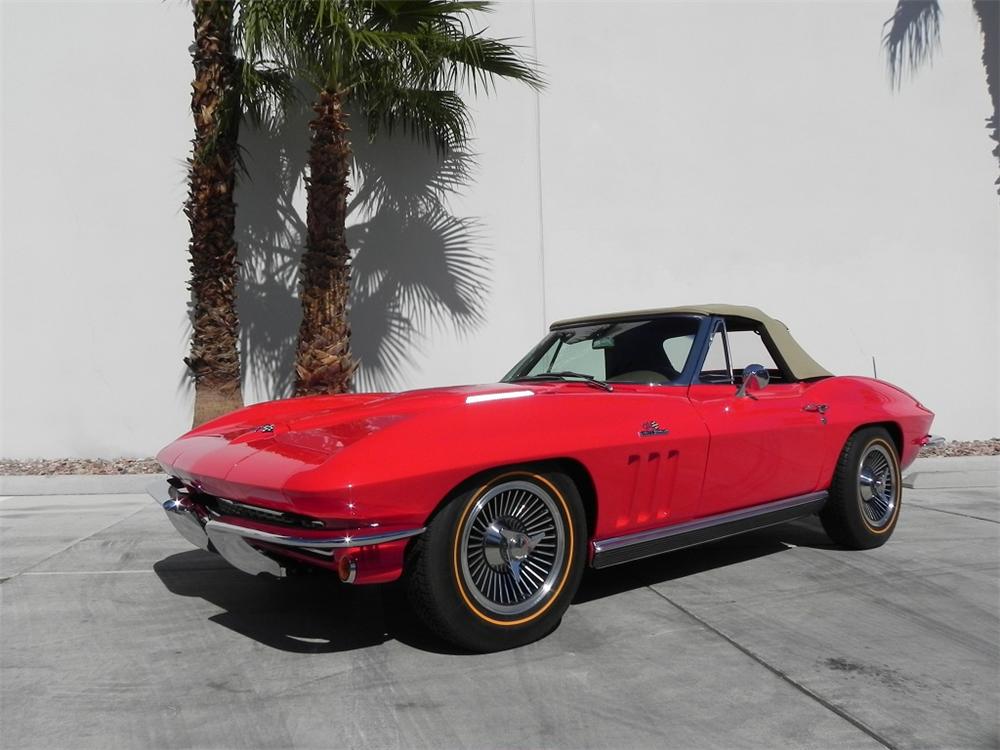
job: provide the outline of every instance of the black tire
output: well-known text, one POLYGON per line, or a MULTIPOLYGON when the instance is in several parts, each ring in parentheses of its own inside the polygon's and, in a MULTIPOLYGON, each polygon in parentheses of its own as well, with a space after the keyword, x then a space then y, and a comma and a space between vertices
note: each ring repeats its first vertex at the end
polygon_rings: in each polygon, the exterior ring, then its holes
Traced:
POLYGON ((871 549, 883 545, 892 534, 898 521, 901 505, 902 481, 897 450, 887 430, 878 427, 862 428, 851 435, 841 453, 832 481, 828 501, 819 515, 824 528, 832 540, 843 546, 855 549, 871 549))
POLYGON ((545 636, 557 626, 573 598, 583 572, 587 540, 586 521, 578 488, 568 476, 556 471, 541 473, 528 469, 501 472, 456 493, 443 506, 411 548, 406 561, 406 588, 413 608, 430 629, 444 639, 474 652, 498 651, 523 645, 545 636))

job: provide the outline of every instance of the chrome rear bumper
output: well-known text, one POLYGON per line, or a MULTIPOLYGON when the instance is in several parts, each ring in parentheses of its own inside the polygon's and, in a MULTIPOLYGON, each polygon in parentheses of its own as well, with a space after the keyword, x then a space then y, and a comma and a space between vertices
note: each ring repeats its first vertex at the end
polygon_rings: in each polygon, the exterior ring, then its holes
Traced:
POLYGON ((193 502, 184 488, 171 484, 169 480, 158 480, 147 487, 148 494, 162 507, 171 523, 184 538, 201 549, 216 551, 233 566, 252 575, 263 573, 282 578, 287 572, 279 562, 252 546, 247 540, 264 542, 297 550, 309 551, 332 556, 334 550, 370 546, 406 539, 424 533, 425 527, 369 534, 346 532, 326 537, 299 537, 269 532, 202 517, 195 511, 193 502))

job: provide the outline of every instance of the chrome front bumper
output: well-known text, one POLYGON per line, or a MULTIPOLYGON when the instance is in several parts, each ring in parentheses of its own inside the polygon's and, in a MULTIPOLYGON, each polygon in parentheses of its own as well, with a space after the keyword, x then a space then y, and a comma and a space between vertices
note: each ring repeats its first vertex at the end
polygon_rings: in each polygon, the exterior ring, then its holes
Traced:
POLYGON ((342 533, 336 536, 322 537, 299 537, 274 533, 232 524, 210 518, 204 519, 198 515, 186 489, 171 484, 168 480, 158 480, 147 487, 148 494, 163 508, 168 518, 180 534, 198 548, 217 552, 233 566, 252 575, 264 573, 277 577, 284 577, 287 571, 278 561, 251 546, 247 540, 264 542, 297 550, 309 551, 332 556, 334 550, 370 546, 410 538, 424 532, 425 528, 409 529, 370 534, 342 533))

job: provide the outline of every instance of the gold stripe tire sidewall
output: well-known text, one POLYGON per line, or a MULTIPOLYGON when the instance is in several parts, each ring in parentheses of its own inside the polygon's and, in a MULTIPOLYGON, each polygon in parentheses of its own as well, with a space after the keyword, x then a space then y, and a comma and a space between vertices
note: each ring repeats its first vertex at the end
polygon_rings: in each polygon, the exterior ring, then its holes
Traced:
POLYGON ((857 493, 858 508, 860 519, 870 533, 878 535, 889 535, 893 530, 901 508, 902 492, 902 480, 900 467, 896 449, 891 443, 882 438, 878 437, 868 441, 859 455, 864 455, 872 445, 879 444, 885 448, 891 459, 894 472, 894 499, 895 505, 892 516, 884 526, 877 528, 870 525, 861 506, 863 502, 859 487, 857 493))
POLYGON ((453 531, 452 548, 452 572, 455 584, 464 602, 472 613, 487 623, 500 627, 511 627, 528 624, 540 618, 558 598, 571 572, 575 549, 575 542, 572 517, 565 496, 554 484, 541 475, 529 472, 511 472, 494 478, 480 487, 469 499, 453 531), (562 575, 558 584, 544 601, 542 606, 527 616, 512 620, 500 620, 490 616, 480 610, 472 600, 464 584, 460 571, 461 540, 463 528, 471 510, 482 496, 496 485, 516 477, 529 480, 541 485, 553 495, 563 512, 563 520, 567 533, 567 547, 564 555, 562 575))
POLYGON ((411 606, 424 623, 440 637, 463 648, 478 652, 499 651, 527 644, 545 636, 557 626, 572 601, 583 574, 588 533, 587 517, 577 483, 555 465, 536 464, 502 469, 457 488, 428 521, 426 532, 416 538, 408 552, 404 572, 404 581, 411 606), (530 483, 549 496, 549 510, 563 526, 561 558, 563 568, 554 573, 550 582, 552 589, 525 611, 507 614, 492 610, 468 589, 473 583, 464 581, 464 526, 471 522, 473 509, 492 489, 511 481, 530 483))
POLYGON ((829 496, 826 504, 819 514, 823 527, 834 542, 850 549, 872 549, 882 545, 890 538, 899 520, 902 506, 902 482, 898 450, 885 427, 873 425, 859 428, 847 438, 838 458, 829 489, 829 496), (893 514, 886 524, 880 528, 873 527, 866 519, 859 484, 859 475, 864 454, 875 444, 884 449, 890 456, 895 481, 894 496, 896 504, 893 514))

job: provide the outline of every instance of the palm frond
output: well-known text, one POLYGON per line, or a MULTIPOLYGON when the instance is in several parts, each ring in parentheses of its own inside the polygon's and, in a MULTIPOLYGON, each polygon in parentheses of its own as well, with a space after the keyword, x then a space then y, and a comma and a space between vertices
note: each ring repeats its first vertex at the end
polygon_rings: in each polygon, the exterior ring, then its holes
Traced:
POLYGON ((381 130, 389 134, 399 130, 418 139, 426 145, 432 145, 440 152, 446 152, 466 142, 470 125, 468 108, 459 95, 449 90, 430 90, 401 87, 384 87, 372 92, 359 91, 369 129, 369 138, 373 139, 381 130))
POLYGON ((938 0, 899 0, 893 16, 884 23, 883 46, 886 52, 889 75, 893 86, 898 86, 901 82, 904 71, 914 71, 923 63, 930 60, 939 42, 941 9, 938 0))
MULTIPOLYGON (((537 88, 544 84, 535 64, 507 40, 490 38, 473 28, 476 14, 490 12, 491 3, 479 0, 242 0, 240 30, 243 45, 252 67, 248 71, 284 70, 321 90, 337 91, 367 119, 369 136, 401 130, 446 153, 468 139, 470 120, 460 89, 468 87, 475 92, 492 89, 499 78, 511 78, 537 88), (268 64, 269 56, 281 63, 268 64)), ((253 115, 265 119, 283 103, 283 92, 274 91, 260 100, 264 107, 253 115)))
POLYGON ((491 3, 483 0, 384 0, 372 4, 371 13, 368 23, 374 28, 382 28, 415 33, 421 30, 430 30, 441 32, 455 29, 472 30, 472 13, 492 13, 491 3))
POLYGON ((258 52, 270 49, 285 65, 320 88, 328 88, 368 95, 384 86, 389 89, 454 89, 469 83, 474 91, 493 86, 497 78, 511 78, 539 88, 544 83, 535 63, 507 40, 488 38, 483 30, 473 31, 474 14, 489 12, 492 4, 484 1, 438 0, 242 0, 244 33, 247 47, 258 52))
POLYGON ((445 61, 444 67, 449 85, 455 87, 470 84, 476 94, 480 89, 493 90, 497 77, 523 82, 536 89, 543 88, 545 83, 536 62, 520 55, 517 46, 510 44, 510 40, 486 38, 481 32, 469 35, 456 34, 428 39, 428 47, 445 61))
POLYGON ((273 128, 281 118, 284 111, 294 98, 296 94, 291 73, 286 69, 271 61, 260 61, 256 63, 240 58, 237 62, 237 84, 241 110, 254 126, 273 128))

